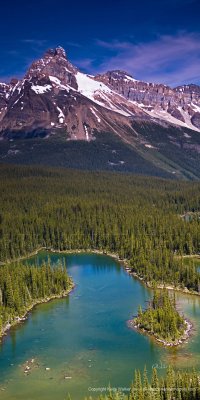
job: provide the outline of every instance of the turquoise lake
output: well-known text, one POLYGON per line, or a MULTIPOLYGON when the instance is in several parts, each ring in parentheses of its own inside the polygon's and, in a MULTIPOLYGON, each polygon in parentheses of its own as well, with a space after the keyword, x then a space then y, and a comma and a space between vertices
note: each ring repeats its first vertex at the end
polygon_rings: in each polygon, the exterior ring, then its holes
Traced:
POLYGON ((159 373, 165 373, 167 365, 172 364, 178 368, 189 368, 193 366, 200 369, 200 298, 196 296, 176 294, 178 307, 192 322, 194 327, 192 336, 187 343, 176 349, 167 349, 160 346, 148 337, 128 328, 127 322, 132 316, 137 314, 138 305, 146 306, 153 293, 125 271, 120 264, 112 258, 104 255, 90 254, 69 254, 65 255, 42 252, 31 258, 26 262, 41 262, 49 257, 53 265, 58 261, 65 259, 68 271, 76 286, 68 297, 37 306, 30 312, 26 321, 11 329, 0 345, 0 400, 66 400, 69 392, 73 400, 79 400, 91 395, 95 397, 99 394, 100 388, 119 387, 129 388, 135 368, 143 369, 145 364, 150 375, 153 366, 158 366, 159 373), (26 360, 31 365, 30 374, 24 374, 26 360), (32 365, 30 359, 34 359, 32 365))

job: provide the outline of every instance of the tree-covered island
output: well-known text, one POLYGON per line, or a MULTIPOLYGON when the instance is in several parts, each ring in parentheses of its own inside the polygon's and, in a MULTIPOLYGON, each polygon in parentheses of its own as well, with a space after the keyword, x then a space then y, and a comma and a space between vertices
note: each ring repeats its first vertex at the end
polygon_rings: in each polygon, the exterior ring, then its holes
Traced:
POLYGON ((171 299, 169 295, 166 289, 162 291, 155 291, 153 299, 149 304, 147 309, 143 311, 140 305, 139 308, 137 317, 130 321, 130 326, 133 326, 140 331, 145 332, 155 337, 155 339, 161 343, 166 346, 173 346, 181 344, 189 335, 191 328, 191 324, 182 317, 176 309, 175 298, 171 299))

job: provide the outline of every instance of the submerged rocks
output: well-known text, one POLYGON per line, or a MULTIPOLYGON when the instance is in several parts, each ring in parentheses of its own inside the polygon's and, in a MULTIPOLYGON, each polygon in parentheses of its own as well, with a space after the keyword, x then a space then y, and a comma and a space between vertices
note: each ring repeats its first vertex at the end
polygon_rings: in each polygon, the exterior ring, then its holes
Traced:
POLYGON ((31 372, 33 368, 40 366, 38 365, 40 364, 36 363, 36 359, 34 358, 31 359, 26 361, 24 365, 21 367, 23 367, 23 371, 25 375, 31 374, 29 373, 31 372))

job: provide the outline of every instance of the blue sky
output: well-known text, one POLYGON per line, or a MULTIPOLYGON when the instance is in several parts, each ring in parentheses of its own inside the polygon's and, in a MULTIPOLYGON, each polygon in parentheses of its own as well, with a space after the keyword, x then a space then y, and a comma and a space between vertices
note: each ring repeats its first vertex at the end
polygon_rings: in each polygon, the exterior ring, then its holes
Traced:
POLYGON ((23 0, 8 0, 1 3, 1 15, 0 34, 1 40, 0 63, 0 81, 7 81, 12 77, 22 77, 28 67, 33 60, 39 58, 47 48, 61 45, 66 49, 69 59, 86 72, 94 74, 114 69, 120 69, 125 70, 136 78, 147 81, 164 83, 174 86, 185 83, 200 83, 200 0, 132 0, 72 1, 38 0, 27 2, 23 0))

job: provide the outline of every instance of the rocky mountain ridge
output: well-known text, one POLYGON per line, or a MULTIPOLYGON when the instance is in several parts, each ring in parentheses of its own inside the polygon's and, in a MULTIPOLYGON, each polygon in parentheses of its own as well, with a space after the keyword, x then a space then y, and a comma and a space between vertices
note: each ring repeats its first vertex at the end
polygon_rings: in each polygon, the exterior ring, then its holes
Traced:
POLYGON ((11 135, 17 137, 26 134, 37 134, 37 132, 43 130, 45 135, 55 133, 55 129, 61 129, 65 131, 67 139, 76 139, 91 140, 95 129, 102 131, 108 130, 115 131, 115 128, 120 131, 121 125, 131 129, 131 123, 127 117, 131 115, 144 115, 143 111, 133 104, 127 104, 127 100, 120 95, 114 92, 104 84, 98 82, 90 76, 82 73, 67 60, 64 49, 59 48, 47 50, 43 58, 33 63, 23 79, 18 81, 13 81, 8 85, 1 84, 0 89, 1 90, 0 129, 1 136, 5 138, 11 135))
POLYGON ((157 175, 165 177, 196 179, 200 179, 200 134, 200 87, 192 84, 178 87, 174 89, 162 84, 149 83, 136 80, 126 72, 118 70, 95 76, 82 73, 79 69, 70 63, 63 48, 59 47, 46 51, 43 57, 32 64, 22 80, 12 79, 9 84, 0 83, 0 160, 4 162, 35 163, 44 163, 48 165, 116 170, 157 175))
POLYGON ((67 60, 65 51, 61 46, 55 49, 49 49, 42 58, 33 63, 22 80, 12 80, 10 84, 0 83, 0 133, 3 138, 11 134, 19 136, 20 134, 37 134, 38 130, 43 130, 45 135, 54 133, 55 129, 61 129, 66 131, 67 139, 80 139, 89 140, 93 139, 95 130, 101 131, 110 130, 114 132, 123 128, 132 130, 131 120, 155 120, 186 127, 196 130, 200 130, 200 87, 196 85, 188 85, 173 89, 166 85, 142 82, 137 80, 124 71, 111 71, 94 77, 81 72, 67 60))
POLYGON ((123 95, 127 99, 137 104, 148 114, 153 117, 160 118, 179 125, 187 124, 192 129, 200 129, 200 86, 191 84, 187 85, 179 86, 174 89, 162 84, 149 83, 136 80, 130 75, 123 71, 115 70, 117 71, 109 71, 106 73, 95 77, 96 80, 103 82, 117 92, 123 95))

